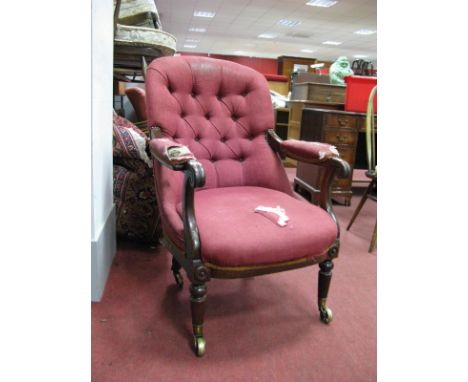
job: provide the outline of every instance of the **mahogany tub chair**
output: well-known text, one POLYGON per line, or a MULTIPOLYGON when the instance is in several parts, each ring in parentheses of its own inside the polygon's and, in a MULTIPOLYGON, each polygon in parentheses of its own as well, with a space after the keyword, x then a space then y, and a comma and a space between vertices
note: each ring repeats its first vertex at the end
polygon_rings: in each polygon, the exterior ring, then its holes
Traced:
POLYGON ((206 350, 203 326, 208 281, 212 278, 237 278, 261 275, 303 267, 318 263, 320 268, 318 282, 318 306, 321 320, 325 323, 332 321, 332 313, 326 303, 333 265, 332 260, 339 255, 339 226, 332 209, 328 190, 335 175, 348 176, 350 169, 348 163, 340 158, 334 147, 324 144, 293 140, 281 140, 274 132, 274 115, 267 82, 264 76, 252 69, 236 63, 203 57, 178 56, 158 58, 148 66, 146 82, 148 126, 151 130, 150 150, 153 158, 155 187, 162 220, 163 234, 161 242, 172 254, 172 271, 179 288, 184 283, 179 270, 184 269, 190 282, 190 295, 195 355, 202 356, 206 350), (293 192, 281 161, 284 156, 326 167, 318 206, 308 203, 293 192), (280 213, 254 212, 259 206, 282 208, 286 217, 280 213))

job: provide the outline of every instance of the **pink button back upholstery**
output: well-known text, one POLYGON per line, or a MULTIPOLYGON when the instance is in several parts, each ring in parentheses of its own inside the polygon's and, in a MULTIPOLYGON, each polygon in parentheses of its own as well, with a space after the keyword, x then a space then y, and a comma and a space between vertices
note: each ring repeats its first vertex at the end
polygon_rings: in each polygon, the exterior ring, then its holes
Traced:
MULTIPOLYGON (((164 136, 188 147, 204 167, 206 176, 205 188, 212 188, 236 186, 252 186, 269 188, 293 195, 288 179, 279 159, 270 148, 265 139, 265 131, 274 127, 274 115, 267 82, 264 76, 252 69, 236 63, 204 57, 186 56, 165 57, 154 60, 148 68, 146 78, 148 127, 159 126, 164 136)), ((181 200, 183 174, 163 167, 155 163, 156 186, 160 199, 162 220, 167 232, 172 230, 180 239, 182 234, 182 222, 176 211, 176 206, 181 200)))

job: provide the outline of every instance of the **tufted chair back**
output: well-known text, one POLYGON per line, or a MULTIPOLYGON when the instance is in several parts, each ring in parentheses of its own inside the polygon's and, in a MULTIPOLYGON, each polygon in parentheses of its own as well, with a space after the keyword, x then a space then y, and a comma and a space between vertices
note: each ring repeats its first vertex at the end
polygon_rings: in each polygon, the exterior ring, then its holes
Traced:
MULTIPOLYGON (((274 189, 293 195, 285 172, 279 159, 266 142, 265 135, 266 130, 274 127, 274 115, 267 82, 263 75, 248 67, 232 62, 204 57, 188 56, 175 57, 163 57, 153 61, 148 68, 146 78, 148 126, 160 128, 164 136, 188 147, 204 167, 206 178, 205 188, 211 188, 237 186, 254 186, 274 189)), ((180 202, 181 198, 183 176, 182 172, 174 172, 155 163, 155 176, 158 180, 156 186, 161 201, 163 224, 165 219, 165 210, 180 202)))

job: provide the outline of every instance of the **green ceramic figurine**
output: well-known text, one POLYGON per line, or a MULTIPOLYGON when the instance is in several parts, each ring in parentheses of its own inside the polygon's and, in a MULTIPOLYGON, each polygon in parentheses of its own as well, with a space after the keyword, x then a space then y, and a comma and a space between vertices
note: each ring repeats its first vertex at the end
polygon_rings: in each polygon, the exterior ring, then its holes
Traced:
POLYGON ((344 77, 349 75, 353 75, 353 71, 350 67, 350 64, 346 56, 340 56, 330 67, 329 73, 330 77, 330 84, 345 85, 344 77))

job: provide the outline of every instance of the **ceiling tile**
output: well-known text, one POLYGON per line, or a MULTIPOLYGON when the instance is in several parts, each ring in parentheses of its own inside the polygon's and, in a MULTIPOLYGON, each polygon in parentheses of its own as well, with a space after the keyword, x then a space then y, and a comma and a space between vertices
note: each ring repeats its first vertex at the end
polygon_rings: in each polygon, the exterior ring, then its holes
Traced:
POLYGON ((318 8, 305 5, 306 0, 156 0, 157 7, 160 12, 164 30, 175 35, 178 40, 178 48, 182 47, 186 38, 198 39, 197 48, 189 50, 196 52, 231 54, 239 50, 258 57, 277 57, 281 55, 312 56, 325 61, 335 60, 339 55, 345 55, 351 59, 354 54, 365 54, 376 58, 377 40, 376 34, 369 36, 360 36, 353 34, 356 29, 377 29, 376 0, 342 0, 331 8, 318 8), (217 12, 213 19, 204 19, 193 16, 194 9, 217 12), (302 23, 296 27, 288 28, 276 24, 281 19, 300 20, 302 23), (269 40, 258 38, 258 33, 273 32, 280 35, 276 40, 269 40), (336 40, 344 42, 341 46, 331 47, 321 44, 324 40, 336 40), (194 33, 187 31, 191 27, 203 27, 207 29, 206 33, 194 33), (309 54, 299 51, 304 48, 313 49, 314 53, 309 54))

